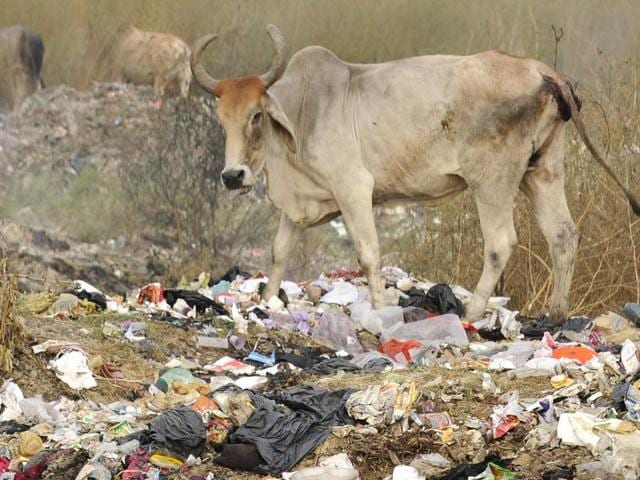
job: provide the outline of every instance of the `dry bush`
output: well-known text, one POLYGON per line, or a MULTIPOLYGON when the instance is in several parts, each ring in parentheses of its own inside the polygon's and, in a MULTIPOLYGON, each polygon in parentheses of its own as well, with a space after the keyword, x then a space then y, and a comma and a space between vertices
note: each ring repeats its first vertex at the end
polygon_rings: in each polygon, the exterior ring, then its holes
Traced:
POLYGON ((23 346, 26 340, 24 329, 22 324, 18 317, 16 305, 18 294, 16 277, 7 273, 7 263, 5 257, 0 260, 0 372, 5 373, 9 372, 13 369, 14 352, 17 346, 23 346))

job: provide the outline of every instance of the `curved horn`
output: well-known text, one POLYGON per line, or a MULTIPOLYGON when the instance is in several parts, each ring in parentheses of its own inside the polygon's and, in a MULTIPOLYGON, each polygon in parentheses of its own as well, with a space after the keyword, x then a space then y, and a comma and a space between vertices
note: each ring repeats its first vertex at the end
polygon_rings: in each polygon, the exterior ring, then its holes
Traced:
POLYGON ((190 63, 191 70, 196 81, 205 90, 215 96, 215 90, 219 82, 219 81, 207 73, 200 59, 203 52, 208 45, 217 38, 217 34, 211 34, 202 37, 195 42, 191 48, 190 63))
POLYGON ((284 72, 286 66, 287 46, 284 37, 280 31, 275 25, 269 24, 267 28, 268 33, 272 41, 276 51, 270 70, 259 77, 265 87, 268 88, 280 78, 284 72))

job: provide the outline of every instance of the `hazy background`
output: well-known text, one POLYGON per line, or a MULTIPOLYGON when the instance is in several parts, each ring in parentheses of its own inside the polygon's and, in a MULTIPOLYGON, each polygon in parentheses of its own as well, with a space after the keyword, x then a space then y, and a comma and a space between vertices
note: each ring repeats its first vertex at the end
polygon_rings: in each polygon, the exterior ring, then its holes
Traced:
MULTIPOLYGON (((50 2, 39 0, 0 0, 0 26, 22 24, 42 35, 45 43, 44 79, 48 86, 65 83, 77 89, 90 89, 101 77, 99 65, 100 54, 118 25, 129 22, 145 30, 173 32, 189 43, 205 33, 216 32, 221 36, 207 52, 206 62, 217 77, 263 72, 272 60, 272 49, 264 27, 274 22, 286 36, 290 54, 307 45, 324 45, 346 61, 367 63, 430 53, 468 54, 488 49, 501 49, 513 54, 538 58, 579 81, 588 130, 621 176, 640 194, 639 84, 640 4, 637 0, 492 1, 328 0, 179 0, 69 0, 50 2)), ((159 197, 145 175, 126 174, 126 179, 78 178, 51 192, 47 178, 37 192, 10 183, 3 193, 2 215, 19 222, 22 204, 29 203, 33 211, 85 242, 99 242, 122 235, 134 243, 141 231, 159 228, 176 246, 170 276, 193 274, 205 269, 219 271, 236 261, 252 268, 267 268, 269 246, 277 218, 267 202, 246 198, 231 201, 213 186, 221 160, 219 135, 210 135, 216 154, 212 164, 188 166, 205 169, 214 180, 180 195, 159 197), (159 210, 162 205, 181 214, 154 218, 150 203, 159 210), (185 231, 184 223, 197 218, 205 227, 185 231), (132 211, 147 211, 144 222, 132 221, 132 211), (83 221, 77 221, 77 205, 84 204, 83 221), (102 219, 98 227, 91 222, 92 211, 102 219), (89 194, 75 182, 94 185, 89 194), (109 216, 100 210, 109 204, 109 216)), ((587 313, 620 306, 623 301, 640 301, 640 222, 631 216, 623 197, 582 147, 571 128, 567 140, 567 186, 571 209, 582 234, 572 298, 574 310, 587 313)), ((405 210, 381 211, 377 214, 385 261, 438 281, 455 281, 472 290, 482 268, 482 244, 475 209, 467 193, 449 205, 431 210, 418 206, 405 210)), ((524 199, 520 197, 516 216, 520 245, 505 274, 503 290, 514 298, 514 306, 532 311, 544 305, 550 293, 550 267, 546 247, 524 199)), ((307 235, 301 250, 294 252, 290 275, 299 280, 315 275, 323 268, 356 265, 350 242, 329 225, 307 235)), ((183 129, 189 129, 190 116, 179 117, 183 129)), ((171 158, 177 169, 189 159, 171 158)), ((158 160, 149 156, 149 169, 158 160)), ((192 86, 192 94, 202 94, 192 86)))

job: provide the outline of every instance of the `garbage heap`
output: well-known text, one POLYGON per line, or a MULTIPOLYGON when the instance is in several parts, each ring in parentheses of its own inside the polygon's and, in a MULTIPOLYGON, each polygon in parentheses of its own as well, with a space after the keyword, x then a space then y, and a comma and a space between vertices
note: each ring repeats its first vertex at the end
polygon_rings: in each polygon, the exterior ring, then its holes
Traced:
POLYGON ((204 273, 194 281, 183 280, 175 289, 155 282, 130 291, 127 296, 110 296, 79 279, 69 292, 29 293, 20 298, 27 330, 37 324, 45 326, 16 361, 23 371, 45 364, 47 370, 4 380, 0 393, 0 471, 2 479, 215 479, 219 478, 352 479, 508 479, 637 478, 640 474, 640 362, 636 342, 640 341, 640 304, 624 305, 624 316, 609 312, 596 318, 573 317, 558 326, 545 317, 529 318, 507 308, 509 297, 491 297, 485 318, 473 323, 462 321, 471 293, 461 287, 422 281, 395 267, 384 267, 386 308, 373 309, 362 272, 341 270, 323 273, 317 280, 301 283, 282 281, 279 295, 262 302, 259 296, 268 279, 234 267, 218 279, 204 273), (97 319, 99 342, 111 342, 111 356, 133 349, 146 355, 144 378, 132 378, 122 366, 89 352, 90 339, 84 329, 89 319, 97 319), (180 338, 190 338, 192 349, 167 348, 158 359, 152 344, 176 344, 180 338), (39 394, 47 375, 54 375, 64 394, 39 394), (110 401, 91 396, 104 385, 114 386, 110 401), (161 335, 151 333, 161 325, 172 329, 161 335), (68 338, 52 338, 64 326, 68 338))

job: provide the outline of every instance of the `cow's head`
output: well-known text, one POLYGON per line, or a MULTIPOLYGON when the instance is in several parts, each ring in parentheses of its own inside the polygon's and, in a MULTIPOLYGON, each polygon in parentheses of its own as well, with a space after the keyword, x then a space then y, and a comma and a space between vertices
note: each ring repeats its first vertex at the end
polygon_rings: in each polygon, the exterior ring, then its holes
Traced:
POLYGON ((275 47, 276 53, 270 70, 262 75, 218 80, 209 75, 200 61, 201 55, 207 45, 217 38, 215 34, 202 37, 192 46, 191 61, 191 68, 195 79, 202 88, 216 97, 216 113, 225 133, 225 166, 222 172, 222 180, 227 189, 240 189, 243 194, 249 192, 256 183, 256 177, 264 166, 269 143, 273 140, 283 142, 291 152, 295 152, 296 144, 293 129, 287 117, 268 92, 268 88, 282 76, 286 67, 286 43, 282 34, 275 26, 269 25, 267 29, 275 47))

